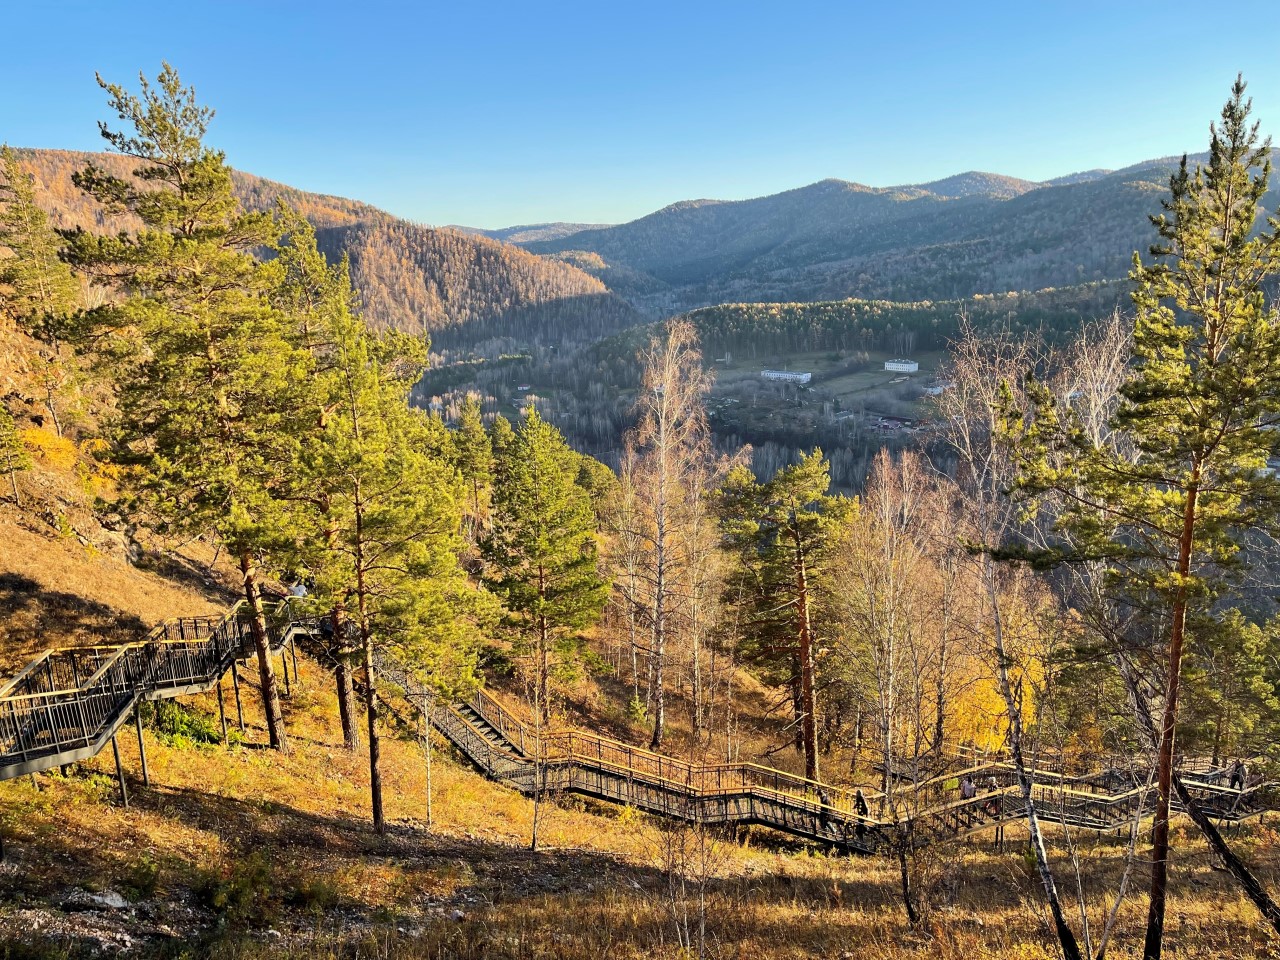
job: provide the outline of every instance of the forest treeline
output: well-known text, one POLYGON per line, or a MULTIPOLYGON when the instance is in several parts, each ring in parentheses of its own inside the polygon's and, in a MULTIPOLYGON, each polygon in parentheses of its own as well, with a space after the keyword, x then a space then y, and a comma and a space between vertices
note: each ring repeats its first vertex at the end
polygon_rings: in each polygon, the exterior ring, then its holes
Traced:
POLYGON ((252 622, 267 729, 274 749, 290 748, 267 643, 263 589, 278 580, 306 585, 300 607, 325 619, 345 746, 369 752, 372 822, 384 830, 380 757, 388 661, 446 699, 485 681, 481 663, 510 671, 537 729, 555 722, 574 678, 593 671, 652 749, 680 750, 693 760, 740 756, 744 724, 778 735, 762 759, 801 767, 821 805, 823 782, 858 785, 899 869, 902 910, 924 937, 947 926, 938 906, 938 850, 912 833, 927 793, 910 789, 956 748, 999 750, 1011 763, 1046 916, 1064 957, 1104 956, 1137 869, 1149 872, 1144 957, 1157 960, 1165 947, 1170 865, 1184 839, 1169 829, 1175 798, 1277 932, 1280 908, 1179 781, 1177 757, 1249 760, 1236 790, 1264 777, 1280 728, 1280 618, 1253 574, 1274 569, 1280 484, 1268 466, 1280 451, 1280 317, 1266 285, 1280 273, 1280 225, 1258 222, 1271 171, 1240 81, 1222 112, 1207 166, 1179 168, 1154 226, 1158 247, 1132 270, 1133 315, 1109 314, 1056 341, 961 322, 938 403, 945 457, 881 450, 858 498, 832 492, 830 460, 817 448, 762 476, 712 439, 706 402, 710 386, 695 322, 679 317, 650 332, 633 363, 640 370, 616 471, 576 451, 529 400, 518 417, 487 416, 474 395, 445 416, 407 402, 428 361, 425 336, 377 328, 361 315, 348 259, 326 259, 308 219, 286 205, 250 210, 238 198, 224 156, 204 143, 209 114, 169 66, 136 92, 100 80, 121 127, 102 130, 130 177, 89 161, 72 179, 93 204, 130 213, 134 226, 114 233, 52 227, 19 155, 0 156, 0 282, 4 320, 38 346, 41 393, 0 404, 0 464, 20 509, 19 477, 33 467, 33 437, 56 434, 112 477, 121 494, 111 505, 164 538, 208 538, 234 559, 252 622), (1033 789, 1032 758, 1047 756, 1070 770, 1125 763, 1155 800, 1152 839, 1133 821, 1124 879, 1100 903, 1061 892, 1090 880, 1085 859, 1052 860, 1038 814, 1053 797, 1033 789), (73 413, 92 378, 95 416, 73 413), (763 700, 741 696, 741 676, 752 676, 763 700))

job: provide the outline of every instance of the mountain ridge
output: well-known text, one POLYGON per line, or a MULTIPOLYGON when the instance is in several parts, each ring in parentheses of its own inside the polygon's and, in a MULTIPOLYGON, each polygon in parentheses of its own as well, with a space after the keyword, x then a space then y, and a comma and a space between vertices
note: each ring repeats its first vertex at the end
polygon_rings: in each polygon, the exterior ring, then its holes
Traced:
MULTIPOLYGON (((282 200, 308 218, 316 229, 319 244, 332 261, 347 253, 351 260, 352 278, 371 325, 431 334, 435 349, 470 349, 483 342, 503 339, 527 343, 600 336, 647 319, 610 291, 600 279, 567 261, 538 256, 519 246, 449 228, 435 228, 405 220, 363 201, 309 192, 233 168, 233 187, 247 209, 266 210, 282 200)), ((119 154, 17 147, 19 159, 34 175, 38 200, 56 227, 109 231, 137 229, 136 219, 103 211, 71 183, 71 173, 92 162, 115 176, 128 177, 139 162, 119 154)))

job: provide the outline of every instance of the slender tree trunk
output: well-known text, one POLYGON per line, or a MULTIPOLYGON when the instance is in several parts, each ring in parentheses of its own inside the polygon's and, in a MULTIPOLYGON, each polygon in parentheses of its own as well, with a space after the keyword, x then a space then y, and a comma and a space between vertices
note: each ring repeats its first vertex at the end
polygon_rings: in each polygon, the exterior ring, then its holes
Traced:
POLYGON ((656 751, 661 749, 665 732, 665 666, 667 630, 668 555, 667 480, 666 473, 669 454, 665 440, 666 418, 660 415, 657 448, 658 487, 655 506, 655 568, 652 651, 653 662, 651 699, 653 704, 653 729, 649 749, 656 751))
POLYGON ((339 713, 345 748, 353 751, 359 746, 360 740, 356 716, 355 692, 352 676, 352 659, 354 652, 352 648, 346 641, 347 624, 344 604, 336 603, 330 615, 333 623, 336 659, 335 676, 339 713))
POLYGON ((900 887, 905 910, 910 924, 915 927, 919 922, 920 916, 915 903, 915 896, 911 882, 910 865, 908 852, 910 841, 910 835, 901 824, 896 827, 899 835, 895 844, 900 874, 900 887))
POLYGON ((549 647, 550 639, 547 618, 541 615, 538 620, 539 637, 538 642, 538 657, 536 687, 536 711, 541 723, 545 724, 549 722, 550 716, 549 693, 549 647))
POLYGON ((1229 847, 1216 826, 1194 799, 1180 777, 1173 775, 1172 785, 1185 810, 1202 832, 1214 853, 1219 857, 1254 905, 1280 936, 1280 907, 1271 897, 1258 879, 1247 866, 1229 847))
POLYGON ((382 784, 380 765, 380 738, 378 728, 379 711, 372 631, 370 626, 368 604, 368 591, 365 576, 365 559, 364 516, 361 485, 357 479, 354 494, 356 600, 362 650, 369 753, 371 810, 375 831, 380 834, 385 833, 382 784))
MULTIPOLYGON (((340 722, 346 749, 353 750, 359 746, 359 735, 356 720, 355 697, 352 679, 352 664, 354 651, 347 642, 346 631, 345 604, 339 599, 334 605, 331 614, 333 629, 333 651, 336 661, 335 676, 340 722)), ((339 536, 337 522, 331 513, 331 506, 326 496, 321 507, 326 519, 325 526, 325 538, 327 547, 331 553, 337 549, 339 536)))
POLYGON ((1083 960, 1079 944, 1066 919, 1049 862, 1032 790, 1032 781, 1027 772, 1022 741, 1022 720, 1021 705, 1013 689, 1009 674, 1010 660, 1005 641, 1003 620, 995 580, 994 562, 987 556, 983 561, 987 592, 992 615, 993 643, 997 666, 998 685, 1008 713, 1009 749, 1026 813, 1031 845, 1052 917, 1054 926, 1065 960, 1083 960))
POLYGON ((1174 597, 1168 657, 1165 699, 1157 749, 1157 795, 1153 832, 1150 898, 1144 949, 1144 960, 1161 960, 1166 909, 1168 865, 1170 850, 1169 828, 1178 700, 1187 604, 1185 580, 1189 573, 1195 531, 1198 471, 1195 466, 1187 493, 1179 551, 1177 572, 1181 580, 1174 597))
POLYGON ((816 730, 815 666, 810 617, 806 560, 798 525, 793 523, 797 601, 796 605, 800 663, 801 731, 805 760, 805 777, 812 780, 818 779, 817 735, 816 730))
POLYGON ((373 662, 373 638, 367 629, 362 628, 365 698, 369 747, 371 802, 372 817, 375 829, 380 834, 385 832, 382 784, 380 765, 380 737, 378 729, 379 709, 376 680, 376 674, 373 662))
POLYGON ((270 746, 283 752, 288 751, 277 683, 270 656, 269 641, 265 615, 257 582, 256 570, 250 550, 240 550, 240 558, 244 595, 252 615, 250 625, 259 667, 260 685, 270 746))

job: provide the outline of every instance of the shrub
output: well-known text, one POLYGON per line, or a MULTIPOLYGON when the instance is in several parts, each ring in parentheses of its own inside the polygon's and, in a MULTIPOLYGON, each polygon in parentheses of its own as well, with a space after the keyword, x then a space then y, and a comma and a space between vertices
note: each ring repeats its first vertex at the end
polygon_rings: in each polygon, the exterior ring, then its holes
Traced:
POLYGON ((130 865, 121 884, 126 895, 132 900, 144 900, 154 896, 159 883, 161 872, 160 864, 149 855, 145 854, 130 865))
POLYGON ((215 911, 223 921, 232 926, 265 926, 277 916, 278 898, 273 871, 266 857, 260 852, 254 852, 234 861, 218 873, 207 874, 197 886, 197 893, 204 904, 215 911))
POLYGON ((193 710, 174 700, 161 700, 146 703, 143 708, 143 718, 145 723, 154 730, 159 738, 168 745, 179 748, 188 748, 201 744, 216 744, 221 742, 221 727, 213 717, 193 710))

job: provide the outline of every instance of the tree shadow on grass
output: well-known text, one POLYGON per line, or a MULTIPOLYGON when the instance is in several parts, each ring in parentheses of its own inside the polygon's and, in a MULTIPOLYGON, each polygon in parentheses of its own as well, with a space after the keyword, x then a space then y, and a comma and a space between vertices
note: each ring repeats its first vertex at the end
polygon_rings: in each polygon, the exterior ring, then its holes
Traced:
POLYGON ((146 625, 138 616, 74 593, 50 589, 30 577, 14 573, 0 573, 0 636, 3 640, 0 663, 11 671, 50 647, 127 643, 137 639, 146 631, 146 625))

